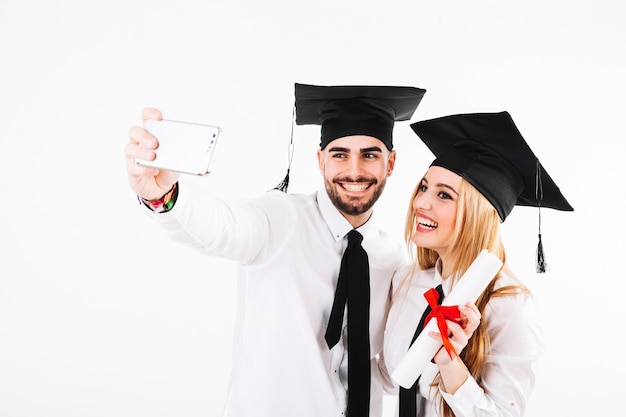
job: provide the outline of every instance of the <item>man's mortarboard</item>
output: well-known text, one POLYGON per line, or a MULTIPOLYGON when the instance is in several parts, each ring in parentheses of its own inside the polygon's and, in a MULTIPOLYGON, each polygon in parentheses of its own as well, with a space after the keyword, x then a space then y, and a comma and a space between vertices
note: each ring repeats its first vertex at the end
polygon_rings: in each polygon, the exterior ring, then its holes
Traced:
MULTIPOLYGON (((393 150, 392 133, 395 121, 409 120, 420 102, 426 90, 414 87, 349 85, 337 86, 323 86, 295 83, 295 94, 294 117, 297 125, 305 125, 312 124, 321 125, 320 149, 324 149, 330 142, 341 137, 356 135, 365 135, 375 137, 382 141, 388 150, 393 150)), ((286 192, 288 187, 293 147, 293 131, 289 149, 289 164, 285 178, 274 188, 286 192)))
MULTIPOLYGON (((436 159, 431 164, 449 169, 462 177, 474 186, 496 209, 503 222, 515 205, 522 206, 546 207, 564 211, 574 211, 572 207, 567 201, 522 136, 508 112, 492 113, 457 114, 418 122, 411 125, 412 129, 435 155, 436 159)), ((539 232, 539 248, 541 249, 541 232, 539 232)), ((542 253, 538 257, 544 258, 542 253)))
POLYGON ((395 121, 409 120, 420 102, 426 90, 414 87, 382 86, 319 86, 295 83, 295 103, 296 125, 303 125, 312 124, 321 125, 321 137, 320 148, 324 149, 328 143, 337 138, 353 135, 365 135, 375 137, 382 141, 389 150, 393 150, 392 132, 395 121))

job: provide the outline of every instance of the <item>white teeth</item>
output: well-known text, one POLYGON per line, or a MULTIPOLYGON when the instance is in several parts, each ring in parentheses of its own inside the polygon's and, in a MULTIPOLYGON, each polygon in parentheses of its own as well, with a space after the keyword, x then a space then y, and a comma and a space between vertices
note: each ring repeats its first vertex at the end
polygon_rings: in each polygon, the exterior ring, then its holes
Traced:
POLYGON ((369 185, 368 183, 350 184, 345 184, 344 182, 343 187, 345 190, 354 192, 363 191, 367 189, 369 185))
POLYGON ((428 219, 422 217, 418 217, 417 222, 422 226, 428 228, 435 228, 439 225, 437 223, 428 219))

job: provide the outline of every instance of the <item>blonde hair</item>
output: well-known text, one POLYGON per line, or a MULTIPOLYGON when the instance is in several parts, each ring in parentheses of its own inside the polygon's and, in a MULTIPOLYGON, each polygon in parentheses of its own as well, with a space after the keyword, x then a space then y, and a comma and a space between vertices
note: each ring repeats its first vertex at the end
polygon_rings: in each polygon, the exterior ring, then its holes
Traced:
MULTIPOLYGON (((503 268, 510 276, 514 277, 506 265, 505 251, 500 234, 501 219, 492 204, 468 182, 462 177, 458 192, 456 221, 452 239, 452 245, 448 248, 445 263, 441 265, 441 276, 452 281, 452 287, 456 284, 482 250, 487 249, 498 257, 503 263, 503 268)), ((460 355, 471 374, 480 385, 481 377, 490 348, 490 340, 487 330, 487 325, 483 319, 460 355)), ((421 181, 413 191, 406 218, 404 236, 415 266, 422 270, 436 267, 439 256, 435 250, 416 246, 412 239, 418 221, 413 208, 413 202, 419 190, 421 181)), ((491 297, 506 296, 530 292, 522 284, 503 286, 494 290, 495 285, 500 273, 497 273, 475 303, 482 314, 491 297)), ((440 414, 444 417, 454 417, 453 412, 437 392, 440 414)), ((441 380, 438 374, 431 387, 436 387, 441 380)), ((410 278, 406 277, 400 286, 405 286, 410 278)))

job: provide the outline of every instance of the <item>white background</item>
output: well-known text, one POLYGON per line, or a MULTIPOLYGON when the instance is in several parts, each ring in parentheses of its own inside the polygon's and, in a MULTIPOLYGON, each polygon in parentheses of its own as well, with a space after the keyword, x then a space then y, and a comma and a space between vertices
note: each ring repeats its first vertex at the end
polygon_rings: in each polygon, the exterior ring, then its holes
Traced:
MULTIPOLYGON (((126 181, 123 153, 129 127, 139 123, 143 106, 159 107, 167 118, 214 124, 225 130, 214 174, 195 179, 226 198, 257 196, 278 183, 286 172, 294 83, 412 85, 428 90, 412 121, 455 113, 507 110, 575 211, 542 210, 543 240, 550 271, 542 276, 534 273, 534 256, 537 239, 537 210, 517 207, 503 226, 511 265, 535 292, 543 310, 549 349, 541 364, 536 389, 526 416, 567 415, 624 415, 622 379, 626 372, 622 347, 624 272, 624 213, 623 132, 625 85, 626 3, 620 0, 339 1, 155 0, 105 2, 0 0, 0 400, 0 417, 105 417, 218 416, 226 394, 235 306, 235 267, 230 261, 208 258, 167 241, 140 211, 126 181)), ((377 209, 387 228, 401 237, 408 196, 433 157, 405 123, 398 123, 394 135, 399 162, 377 209)), ((319 128, 298 125, 290 192, 310 192, 322 185, 315 158, 319 128)))

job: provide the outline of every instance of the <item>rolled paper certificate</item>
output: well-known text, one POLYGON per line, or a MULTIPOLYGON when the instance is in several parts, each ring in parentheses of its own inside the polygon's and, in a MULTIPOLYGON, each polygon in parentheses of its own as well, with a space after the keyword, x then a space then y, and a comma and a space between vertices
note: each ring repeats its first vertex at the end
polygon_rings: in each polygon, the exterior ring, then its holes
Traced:
MULTIPOLYGON (((460 305, 470 301, 475 302, 502 266, 501 260, 489 251, 483 249, 462 277, 453 288, 449 295, 447 295, 442 304, 447 306, 460 305)), ((428 336, 428 331, 438 331, 436 320, 430 320, 392 374, 392 378, 401 386, 408 389, 413 385, 426 366, 441 347, 443 343, 428 336)))

